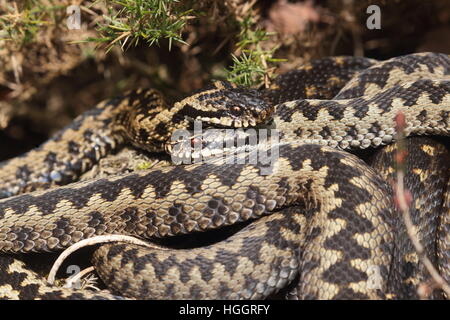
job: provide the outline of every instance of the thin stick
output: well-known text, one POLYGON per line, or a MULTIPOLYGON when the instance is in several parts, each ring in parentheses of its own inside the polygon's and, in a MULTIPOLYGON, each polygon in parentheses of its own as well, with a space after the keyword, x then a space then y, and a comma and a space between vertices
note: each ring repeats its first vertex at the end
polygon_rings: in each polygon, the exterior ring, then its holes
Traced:
POLYGON ((152 244, 148 243, 136 238, 130 236, 122 235, 105 235, 101 236, 97 236, 82 240, 76 243, 63 251, 53 265, 48 276, 47 280, 50 285, 53 285, 55 281, 56 273, 63 262, 68 256, 77 250, 81 248, 86 246, 90 246, 95 244, 115 242, 123 242, 128 243, 135 244, 147 247, 162 250, 166 250, 168 249, 152 244))
POLYGON ((66 278, 66 283, 64 287, 71 288, 72 288, 75 282, 80 281, 83 276, 95 270, 93 266, 91 266, 89 267, 84 269, 78 273, 67 279, 66 278))

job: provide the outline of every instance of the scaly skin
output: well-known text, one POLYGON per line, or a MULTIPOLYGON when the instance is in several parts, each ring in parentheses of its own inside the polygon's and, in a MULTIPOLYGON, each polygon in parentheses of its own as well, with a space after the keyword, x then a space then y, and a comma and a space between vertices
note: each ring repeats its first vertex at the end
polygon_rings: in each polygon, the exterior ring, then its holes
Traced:
MULTIPOLYGON (((0 250, 7 252, 45 251, 59 249, 96 234, 122 233, 147 237, 163 237, 212 229, 274 213, 273 217, 264 218, 227 240, 238 251, 225 253, 235 264, 221 260, 225 248, 223 243, 188 251, 165 250, 142 254, 131 248, 121 252, 114 245, 99 249, 95 257, 100 273, 111 287, 129 294, 128 286, 141 285, 132 291, 139 297, 186 297, 229 298, 262 297, 288 283, 297 274, 300 278, 298 297, 303 298, 384 298, 401 293, 397 280, 404 278, 404 271, 390 268, 392 261, 406 258, 396 251, 395 223, 387 184, 361 161, 349 154, 316 144, 325 144, 343 149, 365 148, 390 143, 395 133, 393 118, 398 111, 405 112, 408 125, 406 135, 449 135, 450 83, 449 79, 450 59, 447 55, 427 53, 400 57, 373 65, 355 77, 331 100, 294 100, 277 105, 273 121, 283 134, 280 156, 271 175, 261 175, 261 165, 210 162, 182 167, 174 167, 76 183, 63 187, 16 196, 0 201, 0 250), (252 232, 258 232, 257 250, 252 251, 246 242, 252 232), (136 274, 143 272, 153 278, 124 278, 116 270, 136 274), (249 276, 241 272, 223 272, 232 269, 242 271, 250 263, 258 272, 249 276), (165 272, 162 261, 174 263, 170 273, 165 272), (166 274, 161 283, 154 282, 154 278, 166 274), (107 272, 117 273, 118 284, 107 272), (141 260, 129 261, 135 253, 141 260), (275 240, 264 236, 275 233, 275 240), (280 227, 285 223, 294 230, 280 227), (279 221, 280 215, 289 218, 279 221), (105 265, 110 258, 112 265, 105 265)), ((144 142, 160 149, 172 131, 189 125, 189 118, 236 126, 257 123, 272 112, 273 106, 262 101, 264 93, 248 91, 219 82, 214 87, 187 98, 171 107, 156 113, 144 108, 145 102, 161 100, 137 93, 121 104, 120 112, 114 112, 118 127, 107 127, 111 134, 128 135, 136 146, 144 142), (244 110, 241 101, 246 101, 251 109, 244 110), (127 108, 133 110, 135 117, 125 112, 127 108), (259 119, 248 119, 252 114, 259 119)), ((317 88, 310 86, 300 89, 313 96, 328 93, 320 90, 324 80, 317 88)), ((3 165, 0 171, 16 166, 12 160, 3 165)), ((334 65, 345 65, 345 59, 336 57, 334 65)), ((9 183, 4 192, 22 192, 26 189, 13 191, 9 183)), ((438 252, 445 252, 445 246, 441 244, 438 252)), ((44 155, 57 145, 43 151, 44 155)), ((24 178, 19 174, 19 185, 24 178)))

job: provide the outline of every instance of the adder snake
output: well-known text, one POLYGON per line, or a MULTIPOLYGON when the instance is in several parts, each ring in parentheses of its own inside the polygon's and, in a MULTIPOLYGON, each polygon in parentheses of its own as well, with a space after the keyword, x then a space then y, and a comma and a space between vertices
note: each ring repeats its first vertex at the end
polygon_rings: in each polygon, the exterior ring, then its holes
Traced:
MULTIPOLYGON (((290 296, 303 299, 412 298, 419 282, 428 279, 407 238, 399 215, 393 206, 390 185, 386 182, 392 175, 392 146, 380 151, 373 161, 375 170, 349 152, 392 143, 395 137, 394 117, 399 110, 406 114, 407 136, 428 135, 448 136, 450 105, 450 57, 444 54, 424 53, 403 56, 380 62, 366 58, 343 57, 319 59, 279 77, 269 90, 243 89, 224 82, 219 82, 172 105, 166 103, 155 90, 139 90, 105 102, 82 115, 40 147, 22 156, 0 164, 0 198, 0 227, 0 298, 116 298, 111 295, 50 287, 42 282, 14 257, 13 253, 57 250, 94 235, 121 233, 147 238, 162 238, 208 230, 256 219, 226 240, 203 247, 179 250, 163 248, 152 250, 131 245, 115 244, 101 246, 93 255, 93 262, 101 278, 113 292, 127 297, 148 298, 264 298, 289 286, 290 296), (152 152, 172 150, 168 142, 176 129, 192 129, 192 120, 201 120, 206 126, 235 127, 272 126, 281 132, 280 143, 275 146, 279 152, 270 175, 263 175, 261 163, 227 163, 216 161, 140 171, 106 178, 75 182, 82 172, 89 170, 99 159, 129 143, 152 152)), ((409 142, 411 157, 409 165, 411 176, 405 180, 411 187, 414 198, 412 211, 428 251, 444 276, 449 278, 450 252, 449 153, 444 145, 424 138, 413 138, 409 142), (433 188, 429 194, 419 188, 433 188)), ((242 158, 248 160, 255 149, 242 158)))

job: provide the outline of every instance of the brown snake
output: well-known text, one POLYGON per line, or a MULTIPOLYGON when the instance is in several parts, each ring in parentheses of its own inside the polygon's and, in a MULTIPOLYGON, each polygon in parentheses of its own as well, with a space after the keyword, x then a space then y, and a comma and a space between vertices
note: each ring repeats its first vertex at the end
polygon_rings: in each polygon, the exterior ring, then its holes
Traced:
MULTIPOLYGON (((290 292, 298 298, 336 299, 341 298, 414 298, 411 288, 426 277, 411 249, 391 200, 391 190, 385 179, 392 175, 392 171, 375 166, 380 175, 355 156, 329 147, 351 150, 380 146, 392 142, 395 136, 394 116, 399 111, 404 111, 408 124, 406 135, 449 135, 450 89, 450 59, 446 55, 429 53, 404 56, 382 62, 353 58, 337 58, 320 60, 279 78, 270 91, 245 90, 220 82, 169 107, 152 90, 132 93, 121 99, 112 100, 83 115, 41 148, 0 165, 0 191, 6 199, 0 201, 0 250, 4 252, 48 251, 63 248, 92 235, 122 233, 148 238, 165 237, 217 228, 259 218, 226 240, 209 246, 184 250, 157 249, 151 250, 118 244, 102 246, 95 252, 93 261, 101 278, 114 291, 141 298, 264 298, 295 282, 295 289, 290 292), (275 127, 281 131, 281 142, 272 175, 261 175, 262 164, 209 162, 184 166, 177 166, 73 183, 67 186, 9 197, 16 194, 70 182, 102 157, 129 139, 136 145, 151 151, 161 151, 175 129, 190 128, 193 118, 212 125, 250 126, 262 124, 268 115, 272 116, 275 127), (308 84, 308 77, 316 71, 319 76, 308 84), (287 90, 289 83, 296 83, 295 89, 287 90)), ((438 248, 432 252, 443 274, 448 276, 449 257, 448 220, 448 151, 441 146, 419 139, 420 160, 433 153, 433 160, 426 169, 423 163, 410 168, 423 185, 436 185, 438 191, 428 198, 418 191, 417 222, 430 227, 424 233, 438 248), (443 174, 430 178, 425 174, 432 167, 443 174), (434 217, 425 214, 425 207, 436 213, 434 217)), ((6 297, 25 289, 24 281, 4 291, 6 297)), ((8 285, 10 270, 0 277, 0 291, 8 285)), ((23 298, 45 297, 37 286, 32 295, 23 298)))

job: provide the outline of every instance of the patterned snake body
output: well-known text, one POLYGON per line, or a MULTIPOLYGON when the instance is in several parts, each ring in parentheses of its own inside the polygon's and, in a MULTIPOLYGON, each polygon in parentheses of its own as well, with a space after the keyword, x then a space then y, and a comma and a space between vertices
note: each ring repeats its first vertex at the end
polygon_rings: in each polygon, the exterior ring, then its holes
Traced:
MULTIPOLYGON (((218 228, 255 218, 260 218, 223 242, 200 248, 176 251, 162 248, 150 250, 126 245, 105 245, 96 250, 93 260, 103 281, 121 294, 143 298, 264 298, 297 279, 298 283, 294 291, 297 298, 406 298, 404 284, 415 285, 423 271, 405 272, 403 261, 417 265, 408 242, 400 239, 401 229, 391 199, 391 190, 385 181, 393 174, 391 169, 380 175, 356 157, 335 149, 360 149, 391 143, 395 136, 394 117, 398 111, 404 111, 408 125, 406 135, 449 135, 450 59, 446 55, 429 53, 405 56, 378 63, 370 59, 348 58, 325 59, 280 77, 270 91, 246 91, 218 81, 214 86, 167 107, 155 91, 134 92, 124 98, 112 100, 83 115, 49 142, 22 157, 0 164, 0 196, 9 197, 0 201, 0 252, 48 251, 63 248, 92 235, 122 233, 144 237, 164 237, 218 228), (70 182, 99 159, 130 139, 152 151, 168 149, 167 140, 176 129, 191 128, 192 120, 201 120, 211 125, 245 127, 263 123, 271 116, 282 135, 278 158, 270 175, 261 175, 261 164, 229 164, 218 161, 171 167, 73 183, 67 186, 10 197, 24 192, 70 182), (327 75, 334 68, 340 76, 310 78, 315 68, 327 75), (286 90, 287 83, 296 83, 295 89, 286 90), (214 112, 217 105, 221 106, 220 116, 214 112), (293 100, 300 95, 309 99, 293 100), (63 141, 66 149, 57 149, 63 141), (293 81, 302 76, 303 82, 293 81)), ((441 222, 425 232, 430 239, 439 230, 441 234, 436 254, 444 274, 448 268, 448 194, 435 192, 432 203, 442 215, 441 222)), ((448 162, 439 162, 431 167, 447 173, 427 181, 426 168, 421 167, 420 182, 445 190, 448 180, 448 162)), ((421 141, 422 150, 434 150, 440 159, 448 159, 448 152, 421 141)), ((422 216, 423 203, 417 203, 417 215, 422 216)), ((437 217, 428 217, 422 225, 437 217)))
MULTIPOLYGON (((137 294, 139 298, 165 296, 178 299, 183 298, 262 298, 282 288, 298 274, 298 270, 305 270, 309 266, 311 272, 305 272, 303 281, 308 287, 317 289, 331 286, 326 290, 317 291, 316 298, 347 298, 352 297, 380 298, 383 294, 369 289, 363 282, 368 279, 362 274, 369 267, 379 270, 381 278, 387 279, 388 269, 392 247, 393 240, 391 220, 393 215, 386 185, 375 173, 367 171, 361 160, 330 148, 314 145, 291 144, 280 147, 280 157, 271 176, 260 176, 257 167, 250 165, 231 165, 214 168, 227 171, 211 170, 204 181, 214 184, 218 182, 213 176, 230 177, 233 173, 243 177, 219 193, 215 191, 210 197, 203 196, 207 202, 203 205, 202 216, 210 216, 210 221, 216 221, 215 228, 224 223, 232 223, 279 211, 278 213, 259 220, 257 224, 252 224, 227 240, 208 247, 180 251, 175 255, 170 251, 142 252, 135 261, 127 257, 136 248, 132 247, 122 252, 116 247, 104 247, 95 254, 95 264, 101 264, 102 259, 107 259, 124 269, 139 271, 141 266, 152 266, 142 271, 142 287, 150 291, 137 294), (337 262, 330 271, 325 267, 313 268, 331 248, 342 250, 337 262), (336 274, 354 275, 354 278, 344 280, 356 284, 350 292, 340 291, 345 287, 336 274), (356 258, 347 252, 352 249, 360 253, 361 262, 351 263, 356 258), (155 277, 166 280, 145 286, 144 282, 155 277), (383 247, 382 252, 377 253, 370 248, 369 241, 374 242, 376 248, 383 247), (355 193, 348 193, 344 183, 350 184, 355 193), (370 211, 382 212, 376 216, 367 215, 370 211), (323 233, 328 234, 315 241, 311 241, 323 233), (168 292, 171 279, 173 283, 173 291, 168 292), (301 267, 298 259, 299 255, 303 256, 301 267), (184 286, 175 285, 181 280, 184 286), (221 285, 219 281, 224 281, 227 285, 221 285), (225 217, 233 217, 231 222, 225 217)), ((134 290, 134 286, 128 288, 120 275, 129 276, 116 270, 102 269, 102 278, 114 280, 115 286, 121 286, 121 291, 129 295, 134 290)), ((208 195, 210 187, 204 183, 200 188, 208 195)), ((379 290, 387 285, 380 279, 379 290)), ((185 205, 180 205, 179 212, 185 212, 185 205)))
MULTIPOLYGON (((384 182, 395 174, 392 169, 395 145, 380 151, 370 161, 377 174, 358 159, 325 147, 313 145, 294 145, 282 146, 280 156, 293 162, 286 166, 282 164, 285 174, 297 171, 298 167, 291 168, 292 163, 304 163, 312 154, 317 160, 300 169, 302 176, 310 178, 314 168, 321 167, 323 176, 316 176, 317 186, 308 179, 300 188, 301 200, 293 206, 286 207, 249 225, 225 241, 205 247, 174 251, 165 249, 155 250, 126 245, 104 245, 95 252, 93 262, 104 281, 118 292, 141 299, 163 297, 174 299, 239 299, 258 299, 266 297, 284 287, 295 278, 296 282, 291 294, 294 299, 344 299, 417 298, 414 288, 428 277, 404 231, 403 226, 389 199, 392 191, 384 182), (318 199, 315 192, 318 187, 321 195, 318 199), (336 208, 336 198, 343 205, 336 208), (319 181, 326 177, 326 183, 319 181)), ((448 215, 448 207, 443 206, 443 196, 450 173, 450 153, 445 147, 428 138, 419 138, 408 141, 407 150, 413 154, 407 168, 416 174, 407 175, 406 185, 413 187, 416 203, 412 206, 411 213, 423 236, 423 243, 429 253, 435 256, 436 250, 448 253, 448 238, 443 237, 444 243, 437 244, 435 236, 438 228, 439 214, 448 215), (426 175, 425 171, 417 168, 426 168, 431 172, 441 172, 438 176, 434 174, 426 175), (423 190, 436 190, 434 194, 423 197, 423 190)), ((449 275, 448 258, 438 260, 441 273, 449 275)))

